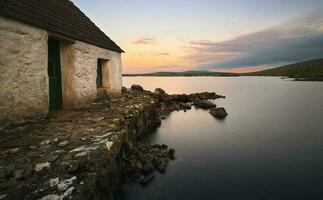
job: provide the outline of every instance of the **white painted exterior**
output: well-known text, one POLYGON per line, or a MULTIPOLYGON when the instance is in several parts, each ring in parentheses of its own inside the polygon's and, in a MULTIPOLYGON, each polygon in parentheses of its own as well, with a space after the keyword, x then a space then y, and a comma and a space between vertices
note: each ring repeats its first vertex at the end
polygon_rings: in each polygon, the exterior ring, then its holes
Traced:
MULTIPOLYGON (((47 43, 49 35, 47 31, 29 25, 5 18, 0 17, 0 117, 0 121, 15 121, 30 117, 33 117, 48 114, 49 93, 48 84, 48 47, 47 43)), ((67 108, 82 107, 96 98, 98 90, 96 86, 97 64, 97 59, 104 59, 103 72, 103 87, 99 90, 105 90, 109 93, 120 93, 122 85, 122 70, 121 53, 115 52, 82 42, 76 41, 72 42, 60 39, 61 47, 62 94, 63 96, 63 107, 67 108)))

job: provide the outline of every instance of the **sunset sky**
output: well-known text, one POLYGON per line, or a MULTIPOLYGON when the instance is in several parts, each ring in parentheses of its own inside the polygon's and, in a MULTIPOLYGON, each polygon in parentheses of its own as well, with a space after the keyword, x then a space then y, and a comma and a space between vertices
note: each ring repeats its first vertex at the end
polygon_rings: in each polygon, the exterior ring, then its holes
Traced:
POLYGON ((252 71, 309 59, 323 57, 323 0, 228 0, 224 1, 216 0, 124 0, 120 1, 112 0, 74 0, 73 2, 99 27, 126 52, 123 56, 123 73, 138 73, 158 71, 174 71, 197 70, 226 71, 235 72, 252 71))

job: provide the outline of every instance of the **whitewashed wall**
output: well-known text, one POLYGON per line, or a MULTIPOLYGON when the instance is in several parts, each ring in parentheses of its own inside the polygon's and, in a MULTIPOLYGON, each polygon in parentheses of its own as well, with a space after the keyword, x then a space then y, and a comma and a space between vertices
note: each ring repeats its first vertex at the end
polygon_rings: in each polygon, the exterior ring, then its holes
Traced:
POLYGON ((110 93, 121 93, 122 83, 122 68, 121 55, 120 53, 101 48, 81 42, 77 42, 73 44, 75 52, 74 57, 74 64, 75 69, 73 77, 73 82, 75 90, 74 98, 73 102, 76 103, 74 107, 84 106, 88 102, 96 98, 97 92, 96 80, 97 76, 97 62, 98 58, 103 59, 107 61, 103 68, 103 88, 107 90, 110 93))
POLYGON ((0 121, 5 120, 18 120, 29 117, 46 114, 48 113, 48 85, 47 62, 47 43, 48 35, 46 31, 8 19, 0 17, 0 121))

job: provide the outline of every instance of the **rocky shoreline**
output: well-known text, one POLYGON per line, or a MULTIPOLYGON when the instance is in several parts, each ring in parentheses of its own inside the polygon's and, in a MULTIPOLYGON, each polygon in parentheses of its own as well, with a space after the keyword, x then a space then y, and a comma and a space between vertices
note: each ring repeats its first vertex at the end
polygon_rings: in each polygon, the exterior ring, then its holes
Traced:
POLYGON ((130 178, 144 186, 154 179, 154 171, 165 173, 168 163, 176 157, 175 150, 166 145, 152 144, 142 142, 141 137, 160 125, 162 119, 166 118, 169 113, 176 110, 185 110, 190 109, 192 105, 205 109, 217 109, 208 99, 225 98, 223 96, 212 93, 199 93, 187 95, 170 95, 158 87, 154 92, 146 91, 140 85, 134 85, 129 89, 123 88, 122 96, 101 98, 84 108, 57 112, 47 119, 35 120, 12 125, 1 126, 0 133, 0 199, 113 199, 113 195, 124 176, 130 178))

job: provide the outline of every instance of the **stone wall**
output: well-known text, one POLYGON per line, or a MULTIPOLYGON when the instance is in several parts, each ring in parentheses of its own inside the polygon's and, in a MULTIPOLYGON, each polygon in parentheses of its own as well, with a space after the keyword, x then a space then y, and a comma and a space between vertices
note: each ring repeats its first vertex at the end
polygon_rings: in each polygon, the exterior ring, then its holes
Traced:
POLYGON ((47 63, 47 43, 48 35, 46 31, 34 27, 1 17, 0 18, 0 114, 0 121, 9 120, 9 121, 22 119, 26 117, 31 117, 46 114, 48 113, 48 86, 47 63))
MULTIPOLYGON (((49 91, 48 84, 48 35, 47 31, 12 20, 6 18, 0 17, 0 113, 0 122, 5 121, 17 121, 29 117, 48 115, 48 96, 49 91)), ((121 93, 122 81, 122 70, 121 53, 116 52, 94 46, 86 43, 62 39, 60 40, 61 50, 62 92, 63 100, 63 108, 83 107, 96 98, 99 90, 103 90, 109 93, 121 93), (103 59, 103 87, 98 89, 96 85, 97 67, 97 59, 103 59)))
POLYGON ((65 101, 64 98, 67 99, 73 103, 72 107, 81 107, 85 105, 97 97, 97 91, 98 89, 96 85, 97 71, 97 63, 98 59, 103 60, 102 73, 103 89, 110 93, 121 93, 122 83, 122 70, 121 53, 116 52, 101 48, 81 42, 76 42, 68 48, 72 48, 74 52, 74 61, 72 67, 70 64, 65 66, 74 69, 65 70, 63 65, 62 67, 62 71, 74 71, 64 78, 64 74, 62 74, 63 82, 63 89, 65 83, 69 82, 70 86, 70 94, 63 95, 63 101, 65 101))

